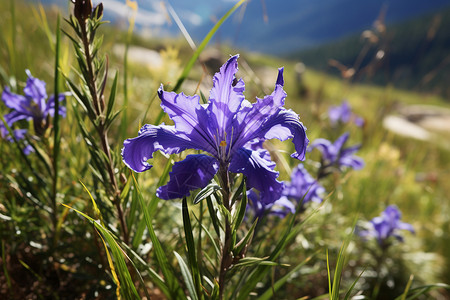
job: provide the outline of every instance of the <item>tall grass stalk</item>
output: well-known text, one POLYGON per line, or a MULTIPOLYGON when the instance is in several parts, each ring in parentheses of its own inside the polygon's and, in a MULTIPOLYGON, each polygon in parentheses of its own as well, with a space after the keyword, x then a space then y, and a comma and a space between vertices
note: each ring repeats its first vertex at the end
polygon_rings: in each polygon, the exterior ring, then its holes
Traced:
POLYGON ((122 233, 123 240, 127 245, 129 242, 129 235, 124 213, 121 202, 121 194, 115 170, 116 168, 109 142, 108 135, 108 130, 114 120, 120 112, 113 113, 113 109, 115 101, 117 78, 115 78, 108 102, 106 103, 104 94, 108 76, 108 58, 98 57, 102 39, 96 36, 96 32, 101 23, 103 8, 102 4, 98 5, 93 11, 90 2, 77 1, 74 7, 74 14, 68 21, 77 36, 78 40, 69 34, 67 34, 73 43, 77 57, 80 70, 80 78, 87 87, 83 86, 79 87, 74 83, 69 80, 68 83, 80 104, 84 108, 90 119, 92 125, 94 126, 97 137, 95 138, 87 130, 80 117, 79 119, 79 125, 82 129, 86 139, 98 146, 102 153, 100 153, 94 148, 90 151, 96 167, 100 174, 103 174, 101 180, 110 198, 116 209, 122 233), (99 139, 100 141, 99 146, 96 141, 99 139))
POLYGON ((61 134, 60 123, 59 108, 60 104, 58 100, 59 90, 59 82, 60 74, 59 70, 60 48, 60 19, 59 14, 57 18, 56 31, 55 57, 54 80, 55 109, 53 121, 54 138, 53 143, 53 176, 52 189, 51 202, 53 211, 52 218, 53 227, 55 236, 54 235, 53 246, 56 246, 57 240, 58 217, 57 212, 57 193, 58 189, 59 167, 59 162, 60 144, 61 134))

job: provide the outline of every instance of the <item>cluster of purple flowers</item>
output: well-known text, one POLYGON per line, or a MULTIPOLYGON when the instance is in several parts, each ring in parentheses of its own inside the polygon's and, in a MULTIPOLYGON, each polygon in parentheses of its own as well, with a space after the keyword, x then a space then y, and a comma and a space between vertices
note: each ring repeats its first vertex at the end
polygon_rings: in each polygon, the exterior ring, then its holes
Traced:
POLYGON ((387 240, 391 237, 393 237, 400 241, 404 241, 402 237, 398 232, 398 230, 407 230, 414 233, 414 229, 411 224, 400 221, 401 217, 401 213, 398 208, 394 205, 390 205, 383 211, 381 215, 374 218, 370 221, 370 230, 363 230, 359 232, 360 236, 365 238, 370 237, 374 237, 377 241, 381 247, 385 247, 389 245, 387 240))
POLYGON ((341 105, 339 106, 331 106, 329 109, 328 114, 331 124, 334 125, 338 124, 339 122, 343 123, 347 123, 351 121, 356 125, 360 127, 364 126, 364 119, 353 113, 349 104, 347 101, 343 101, 341 105))
MULTIPOLYGON (((1 98, 5 105, 12 111, 4 116, 6 124, 10 127, 17 122, 23 120, 32 120, 36 135, 42 135, 49 126, 48 117, 50 116, 54 116, 55 108, 55 98, 53 95, 48 99, 44 82, 32 76, 30 71, 26 70, 28 78, 24 90, 24 95, 16 94, 10 91, 9 87, 5 87, 2 93, 1 98)), ((14 138, 18 140, 23 139, 27 131, 26 129, 13 129, 14 138)), ((13 137, 9 136, 6 128, 2 122, 0 128, 1 136, 9 141, 13 141, 13 137)), ((65 106, 59 105, 59 114, 64 117, 66 113, 65 106)), ((69 94, 65 93, 58 94, 58 101, 62 101, 69 94)), ((27 155, 32 149, 28 144, 24 150, 27 155)))
POLYGON ((333 143, 328 140, 320 138, 315 140, 308 149, 308 151, 312 151, 315 147, 322 153, 322 157, 321 168, 318 175, 319 179, 327 175, 335 169, 340 170, 344 168, 351 168, 355 170, 363 169, 364 163, 362 159, 354 154, 360 149, 360 145, 356 145, 352 146, 346 148, 344 147, 349 137, 349 133, 344 133, 333 143))
MULTIPOLYGON (((296 113, 283 107, 286 95, 284 89, 283 68, 280 68, 273 93, 251 103, 244 98, 244 81, 236 78, 238 55, 230 58, 213 77, 213 85, 208 104, 200 104, 198 95, 192 96, 164 91, 162 85, 158 91, 162 108, 174 122, 175 126, 146 124, 141 128, 137 137, 125 140, 122 152, 123 160, 127 166, 136 172, 143 172, 153 167, 147 161, 158 150, 166 154, 176 154, 188 149, 202 150, 208 154, 188 154, 185 159, 174 164, 167 184, 157 189, 157 196, 167 200, 188 196, 192 190, 205 187, 217 173, 220 179, 225 172, 241 173, 246 177, 249 205, 257 218, 268 213, 282 216, 295 211, 295 205, 302 205, 308 202, 321 202, 325 189, 300 164, 292 171, 290 183, 277 181, 278 173, 268 151, 261 146, 265 140, 276 138, 282 141, 291 138, 296 151, 292 157, 303 161, 309 141, 304 127, 296 113)), ((363 165, 362 160, 352 154, 360 148, 356 146, 343 148, 349 134, 345 134, 334 143, 321 139, 316 140, 310 149, 317 148, 322 152, 324 166, 349 167, 359 170, 363 165)))
POLYGON ((124 162, 134 171, 141 172, 151 168, 147 161, 155 151, 161 151, 167 154, 175 154, 187 149, 201 150, 209 154, 188 155, 183 161, 174 163, 169 182, 157 190, 158 198, 167 199, 180 198, 189 195, 192 190, 205 187, 218 171, 220 175, 227 172, 241 173, 247 177, 247 187, 258 190, 262 204, 271 204, 281 197, 283 190, 283 183, 277 180, 278 172, 274 171, 275 163, 267 159, 262 151, 254 150, 249 146, 255 140, 261 141, 276 138, 282 141, 291 138, 296 150, 292 157, 303 161, 308 141, 304 127, 296 113, 283 107, 286 94, 284 90, 283 68, 280 68, 273 93, 251 103, 244 98, 244 80, 235 78, 238 55, 230 58, 215 75, 213 80, 214 84, 210 94, 209 102, 205 105, 200 104, 198 95, 192 96, 164 91, 162 85, 158 92, 162 108, 174 122, 175 126, 163 125, 144 125, 139 132, 138 137, 125 140, 122 152, 124 162))
POLYGON ((254 216, 260 218, 266 214, 275 215, 279 217, 284 217, 289 213, 294 213, 296 205, 300 205, 302 206, 309 202, 314 202, 318 203, 322 202, 325 190, 318 181, 313 178, 304 167, 303 164, 298 164, 291 173, 291 180, 288 182, 284 182, 284 187, 282 195, 279 199, 272 203, 266 204, 262 203, 258 195, 254 190, 250 190, 247 194, 249 201, 249 206, 254 216))

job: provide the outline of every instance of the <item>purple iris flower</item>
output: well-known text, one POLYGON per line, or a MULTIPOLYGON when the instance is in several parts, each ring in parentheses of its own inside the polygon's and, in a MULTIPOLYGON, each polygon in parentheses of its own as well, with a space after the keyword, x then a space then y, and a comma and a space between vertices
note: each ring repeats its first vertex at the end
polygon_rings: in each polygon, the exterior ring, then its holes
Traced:
POLYGON ((260 219, 267 214, 268 215, 274 215, 283 218, 290 213, 295 213, 295 205, 287 198, 283 196, 277 200, 272 203, 265 204, 261 201, 260 196, 253 188, 247 192, 247 196, 249 201, 247 206, 253 213, 255 219, 258 218, 260 219))
POLYGON ((229 59, 214 76, 209 101, 206 105, 200 104, 198 95, 192 96, 164 91, 162 85, 158 91, 162 108, 174 122, 174 126, 164 125, 145 125, 140 129, 138 137, 125 140, 122 154, 125 164, 136 172, 144 172, 152 167, 147 161, 158 150, 168 154, 175 154, 187 149, 203 150, 210 155, 202 154, 189 155, 183 160, 174 164, 168 184, 157 189, 157 196, 163 199, 174 199, 186 196, 194 189, 205 187, 218 171, 221 175, 225 172, 241 173, 247 177, 247 189, 254 188, 260 192, 261 201, 266 204, 271 203, 280 198, 284 185, 277 180, 278 172, 273 170, 275 164, 262 157, 262 153, 247 146, 251 141, 276 138, 280 140, 292 139, 296 152, 291 156, 303 161, 308 141, 304 127, 296 113, 283 107, 286 94, 283 88, 283 67, 279 70, 274 92, 252 104, 244 98, 244 81, 236 78, 238 54, 229 59))
MULTIPOLYGON (((8 131, 1 122, 0 124, 0 137, 5 139, 9 142, 13 143, 14 139, 10 136, 8 131)), ((16 140, 21 140, 25 138, 25 135, 27 131, 26 129, 14 129, 12 131, 16 140)), ((32 146, 25 142, 25 147, 23 150, 24 154, 28 155, 32 152, 34 152, 34 148, 32 146)))
POLYGON ((352 114, 351 108, 348 102, 344 100, 340 106, 332 106, 329 108, 328 115, 329 113, 329 118, 333 126, 339 122, 346 123, 353 121, 356 125, 360 127, 364 125, 364 120, 360 117, 353 113, 352 114))
MULTIPOLYGON (((54 116, 55 104, 55 98, 52 94, 47 102, 47 95, 44 82, 32 76, 29 70, 26 70, 28 77, 24 91, 25 96, 19 95, 11 92, 9 87, 5 87, 1 97, 7 107, 14 110, 5 116, 5 120, 9 126, 18 121, 24 119, 29 120, 33 120, 36 131, 41 131, 37 129, 45 129, 45 124, 47 116, 54 116)), ((59 114, 65 118, 66 108, 62 104, 59 108, 59 114)), ((62 93, 58 95, 58 101, 63 101, 67 93, 62 93)))
POLYGON ((372 226, 371 230, 365 231, 360 231, 360 236, 366 237, 370 236, 375 237, 380 245, 386 245, 386 241, 389 237, 394 236, 398 241, 403 241, 403 238, 396 232, 399 230, 407 230, 414 233, 414 229, 412 225, 408 223, 400 222, 401 214, 398 208, 394 205, 390 205, 384 210, 380 216, 373 218, 370 222, 372 226))
POLYGON ((352 154, 359 150, 360 145, 355 145, 347 148, 343 148, 349 137, 349 133, 345 133, 341 136, 333 143, 325 139, 318 138, 312 143, 308 149, 308 151, 312 151, 312 149, 317 148, 322 154, 322 163, 321 170, 319 173, 319 179, 329 174, 330 170, 326 170, 334 167, 340 169, 343 167, 349 167, 358 170, 364 167, 364 161, 359 157, 352 154))
POLYGON ((291 181, 286 183, 286 187, 283 192, 283 195, 288 198, 294 200, 298 203, 302 203, 303 204, 312 201, 318 203, 322 202, 322 196, 325 192, 325 189, 319 184, 317 180, 312 177, 307 171, 301 163, 298 166, 294 168, 291 174, 291 181))

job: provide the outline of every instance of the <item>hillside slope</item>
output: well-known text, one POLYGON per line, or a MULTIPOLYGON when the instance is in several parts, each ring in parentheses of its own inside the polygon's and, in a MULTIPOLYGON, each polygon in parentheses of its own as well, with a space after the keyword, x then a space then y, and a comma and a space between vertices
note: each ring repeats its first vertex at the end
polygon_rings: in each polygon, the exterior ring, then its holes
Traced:
POLYGON ((320 70, 325 70, 335 74, 353 67, 355 73, 351 80, 357 81, 370 82, 378 84, 393 84, 399 87, 437 93, 449 98, 450 94, 450 88, 447 84, 450 80, 450 8, 435 14, 431 14, 392 26, 373 28, 372 29, 326 45, 294 53, 288 56, 301 60, 308 66, 320 70))

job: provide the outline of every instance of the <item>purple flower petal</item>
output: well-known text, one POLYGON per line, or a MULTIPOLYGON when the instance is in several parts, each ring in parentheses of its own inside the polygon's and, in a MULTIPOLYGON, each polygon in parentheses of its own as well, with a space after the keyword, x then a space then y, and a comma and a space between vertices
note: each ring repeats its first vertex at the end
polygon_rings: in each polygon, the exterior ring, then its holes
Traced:
POLYGON ((295 213, 295 207, 294 203, 290 201, 287 197, 283 197, 282 195, 282 197, 274 202, 274 207, 280 207, 277 209, 272 209, 272 211, 278 215, 283 217, 288 213, 295 213))
POLYGON ((175 128, 179 131, 186 133, 193 142, 204 145, 204 150, 215 155, 216 149, 215 142, 211 137, 216 133, 211 133, 208 128, 208 116, 205 108, 200 105, 198 95, 194 96, 187 96, 182 93, 178 94, 164 91, 162 85, 157 92, 161 100, 161 106, 163 109, 175 123, 175 128))
POLYGON ((42 112, 44 111, 46 107, 46 103, 45 101, 47 97, 46 88, 45 89, 46 84, 45 82, 33 77, 30 71, 26 70, 28 77, 25 88, 24 89, 25 96, 33 100, 38 106, 40 111, 42 112))
POLYGON ((360 235, 365 237, 370 236, 375 237, 378 241, 381 246, 386 245, 385 242, 390 236, 394 237, 400 241, 404 241, 403 240, 402 236, 397 233, 398 230, 408 230, 414 234, 414 229, 411 224, 405 223, 400 221, 401 213, 395 205, 390 205, 384 210, 380 216, 373 218, 370 222, 372 225, 373 229, 368 231, 361 231, 360 235))
POLYGON ((286 187, 283 192, 283 195, 298 202, 302 201, 302 204, 312 201, 318 203, 322 202, 322 194, 325 193, 325 189, 309 174, 302 164, 300 164, 291 172, 291 182, 286 183, 286 187))
POLYGON ((276 138, 283 141, 292 137, 296 152, 292 156, 300 160, 304 159, 306 147, 309 142, 306 136, 305 128, 299 120, 298 115, 291 110, 286 110, 283 106, 286 95, 282 85, 284 83, 283 76, 283 68, 280 68, 275 89, 272 94, 260 99, 250 107, 243 107, 237 115, 234 125, 238 130, 238 137, 235 146, 237 148, 241 147, 246 143, 256 138, 266 140, 276 138))
POLYGON ((308 152, 315 148, 316 148, 322 153, 323 159, 326 165, 327 166, 346 167, 350 167, 356 170, 358 170, 364 167, 364 163, 362 159, 358 157, 353 155, 360 147, 360 145, 357 145, 346 148, 343 148, 349 137, 349 133, 345 133, 341 136, 333 143, 325 139, 318 139, 313 142, 310 146, 308 152))
POLYGON ((146 162, 147 160, 153 157, 153 153, 159 150, 167 154, 173 154, 178 153, 186 149, 191 148, 200 150, 204 150, 201 146, 195 144, 183 133, 176 130, 174 126, 168 126, 164 125, 156 126, 147 124, 143 126, 139 132, 138 137, 130 139, 124 140, 124 146, 122 150, 122 154, 123 160, 127 166, 136 172, 142 172, 151 168, 152 166, 146 162))
MULTIPOLYGON (((44 116, 49 115, 53 117, 54 117, 55 102, 55 98, 54 95, 51 95, 47 103, 46 108, 44 112, 44 116)), ((66 115, 66 107, 60 104, 59 107, 59 115, 63 117, 67 116, 66 115)), ((58 96, 58 100, 60 103, 64 100, 66 96, 70 96, 72 94, 70 93, 60 93, 58 96)))
POLYGON ((129 167, 138 172, 144 171, 152 167, 146 162, 152 155, 154 151, 160 150, 166 153, 177 153, 185 149, 190 148, 208 152, 224 167, 228 167, 227 171, 241 173, 247 176, 249 188, 254 187, 260 191, 262 201, 266 203, 272 203, 280 197, 283 183, 276 181, 278 173, 273 170, 275 163, 270 161, 268 153, 265 149, 254 151, 243 148, 256 139, 262 142, 268 139, 277 138, 281 140, 292 138, 297 152, 292 155, 299 159, 304 159, 305 150, 308 143, 304 128, 297 115, 291 110, 287 110, 283 107, 286 94, 283 89, 283 68, 279 69, 278 76, 274 92, 253 104, 246 100, 243 94, 245 87, 242 79, 236 80, 235 75, 237 71, 237 55, 229 59, 214 76, 214 84, 210 94, 209 102, 206 106, 199 103, 199 97, 173 93, 163 91, 162 86, 158 91, 162 107, 174 122, 176 126, 161 126, 147 125, 142 129, 137 138, 125 140, 122 154, 124 161, 129 167))
POLYGON ((18 111, 12 111, 11 113, 7 114, 4 116, 5 120, 10 127, 17 121, 25 119, 30 120, 32 119, 32 115, 31 115, 27 113, 22 113, 18 111))
POLYGON ((170 174, 170 179, 167 184, 158 188, 156 193, 158 197, 165 200, 181 198, 189 195, 191 190, 205 187, 211 180, 217 172, 219 168, 219 162, 214 158, 207 155, 199 154, 197 155, 188 155, 184 160, 175 163, 170 174))
POLYGON ((336 124, 339 121, 343 121, 341 122, 345 123, 349 122, 352 114, 351 112, 351 108, 348 102, 344 100, 340 106, 334 106, 330 107, 329 112, 329 117, 332 124, 336 124))
POLYGON ((308 148, 309 152, 316 148, 322 153, 324 159, 330 161, 334 161, 336 156, 333 144, 329 141, 325 139, 321 138, 314 140, 308 148))
MULTIPOLYGON (((54 98, 52 95, 46 104, 47 95, 45 89, 45 82, 31 76, 30 70, 26 70, 28 77, 26 85, 24 89, 25 97, 23 96, 12 93, 8 87, 5 88, 2 94, 2 99, 7 107, 14 109, 11 113, 5 116, 7 122, 10 126, 17 121, 25 119, 29 120, 33 119, 35 122, 35 127, 37 123, 40 127, 44 119, 49 115, 54 116, 54 98)), ((62 104, 59 108, 59 114, 65 117, 66 109, 62 104)), ((58 100, 61 102, 68 93, 62 93, 58 95, 58 100)))
POLYGON ((360 127, 364 126, 365 121, 364 120, 362 117, 355 116, 354 119, 355 126, 356 124, 359 128, 360 127))
POLYGON ((295 212, 295 205, 290 200, 283 196, 277 200, 273 203, 265 204, 261 202, 260 195, 253 190, 255 189, 251 189, 247 192, 247 196, 249 200, 248 207, 253 211, 254 219, 258 218, 261 219, 265 214, 271 215, 275 215, 283 219, 287 214, 295 212))
POLYGON ((29 109, 29 108, 31 104, 31 100, 21 95, 15 94, 10 91, 9 87, 5 87, 2 93, 2 97, 1 97, 6 106, 18 112, 26 114, 30 114, 29 109))
POLYGON ((259 152, 243 148, 240 148, 235 154, 230 162, 229 171, 231 172, 244 174, 247 178, 247 189, 254 188, 260 192, 260 199, 263 204, 267 204, 272 203, 279 199, 284 188, 284 184, 276 179, 279 173, 271 169, 274 165, 263 158, 259 152))
POLYGON ((339 165, 342 166, 353 168, 354 170, 358 170, 362 169, 365 165, 364 161, 359 157, 355 156, 342 156, 339 160, 339 165))
POLYGON ((221 140, 225 140, 231 138, 229 137, 222 136, 227 129, 231 128, 231 124, 233 117, 238 111, 244 99, 243 92, 245 88, 243 80, 236 81, 235 74, 238 69, 237 63, 238 55, 233 56, 221 67, 219 72, 214 75, 213 82, 213 87, 210 92, 208 111, 210 112, 210 116, 215 117, 209 121, 214 122, 213 127, 218 129, 218 135, 221 140))

